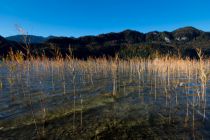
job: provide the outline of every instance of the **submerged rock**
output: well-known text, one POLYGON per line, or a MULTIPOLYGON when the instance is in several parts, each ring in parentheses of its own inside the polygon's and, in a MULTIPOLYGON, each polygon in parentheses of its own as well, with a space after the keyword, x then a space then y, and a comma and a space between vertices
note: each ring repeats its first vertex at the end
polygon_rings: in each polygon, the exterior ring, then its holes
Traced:
POLYGON ((180 82, 178 86, 181 87, 185 86, 185 83, 181 82, 181 84, 180 82))

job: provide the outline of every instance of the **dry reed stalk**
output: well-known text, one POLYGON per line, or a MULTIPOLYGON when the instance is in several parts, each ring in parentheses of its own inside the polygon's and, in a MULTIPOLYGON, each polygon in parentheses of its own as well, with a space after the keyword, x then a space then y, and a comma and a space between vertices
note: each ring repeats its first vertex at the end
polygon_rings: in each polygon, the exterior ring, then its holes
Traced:
POLYGON ((202 50, 201 49, 197 49, 197 53, 199 58, 199 73, 200 71, 199 75, 201 84, 201 97, 203 105, 203 120, 205 120, 206 116, 206 87, 208 74, 205 72, 205 67, 204 69, 205 62, 203 60, 202 50))
POLYGON ((138 63, 136 67, 138 75, 139 87, 138 85, 139 89, 139 96, 140 98, 141 88, 141 74, 142 70, 140 64, 138 63))
POLYGON ((117 71, 117 66, 116 62, 111 62, 111 66, 112 78, 113 83, 112 90, 112 96, 115 97, 116 95, 116 85, 117 75, 116 77, 117 71))

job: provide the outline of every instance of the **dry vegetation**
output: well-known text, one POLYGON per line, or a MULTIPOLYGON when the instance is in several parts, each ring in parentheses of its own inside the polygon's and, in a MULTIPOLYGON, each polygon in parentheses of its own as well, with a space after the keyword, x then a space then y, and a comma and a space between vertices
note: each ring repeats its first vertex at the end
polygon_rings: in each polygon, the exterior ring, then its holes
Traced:
POLYGON ((207 110, 206 112, 208 98, 207 89, 210 64, 210 60, 206 60, 202 58, 202 54, 200 50, 198 50, 199 60, 195 60, 175 58, 170 58, 166 57, 162 58, 157 58, 152 60, 148 59, 141 59, 121 60, 117 58, 108 59, 104 58, 97 59, 79 60, 75 59, 70 56, 64 59, 60 57, 59 52, 55 59, 51 60, 45 57, 39 58, 34 58, 29 55, 27 60, 24 60, 22 52, 15 53, 11 52, 6 59, 2 61, 0 69, 6 69, 7 71, 5 75, 1 75, 0 84, 0 92, 9 89, 11 99, 14 103, 20 94, 23 95, 21 99, 23 104, 29 105, 32 120, 38 135, 44 135, 44 125, 42 130, 37 129, 37 115, 43 124, 47 119, 47 115, 49 107, 47 107, 47 98, 48 94, 52 94, 58 92, 65 98, 67 95, 73 97, 68 101, 72 103, 71 109, 72 108, 74 113, 73 118, 73 128, 74 130, 76 115, 76 111, 81 110, 81 118, 80 125, 83 125, 82 113, 85 108, 84 103, 85 97, 90 93, 83 94, 78 91, 84 88, 89 88, 89 91, 100 87, 106 89, 106 93, 96 93, 113 98, 117 98, 123 94, 123 96, 134 93, 138 94, 139 98, 141 98, 140 102, 144 103, 144 96, 148 96, 152 97, 151 105, 161 99, 164 99, 163 105, 168 108, 168 122, 171 123, 172 119, 172 108, 181 105, 185 111, 184 124, 185 126, 189 125, 189 120, 191 120, 193 129, 195 128, 196 115, 202 116, 203 120, 207 119, 207 110), (34 105, 34 100, 38 101, 40 106, 38 110, 34 105), (33 89, 37 89, 39 93, 37 96, 32 93, 33 89))

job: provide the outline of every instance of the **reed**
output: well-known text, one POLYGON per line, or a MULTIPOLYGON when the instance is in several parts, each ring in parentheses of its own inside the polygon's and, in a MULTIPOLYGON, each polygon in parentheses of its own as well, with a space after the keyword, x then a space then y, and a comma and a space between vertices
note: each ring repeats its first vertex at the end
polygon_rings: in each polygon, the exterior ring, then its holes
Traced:
MULTIPOLYGON (((10 89, 14 88, 13 85, 17 85, 18 81, 23 81, 26 83, 21 85, 21 91, 24 95, 24 98, 29 100, 30 111, 32 116, 34 125, 38 135, 43 134, 44 136, 44 125, 42 131, 43 132, 38 131, 38 123, 36 118, 37 112, 36 108, 34 108, 33 98, 35 98, 31 92, 32 86, 37 80, 41 82, 38 84, 39 90, 42 94, 39 97, 39 103, 41 107, 41 114, 42 122, 45 123, 48 109, 47 109, 45 97, 47 97, 47 93, 45 93, 45 84, 49 82, 50 89, 48 94, 56 95, 60 91, 56 88, 60 87, 61 93, 67 97, 73 97, 73 99, 68 101, 72 103, 73 114, 73 130, 76 130, 77 117, 76 113, 77 109, 77 102, 80 109, 80 122, 78 122, 81 127, 84 127, 83 112, 85 109, 85 97, 93 92, 78 93, 86 88, 90 91, 96 89, 100 86, 99 91, 102 92, 96 94, 104 94, 104 92, 109 92, 108 94, 115 98, 122 96, 129 96, 129 94, 136 94, 143 99, 145 94, 148 97, 152 96, 152 100, 166 102, 162 105, 167 109, 167 118, 169 124, 173 123, 173 107, 182 105, 183 119, 187 128, 190 119, 190 115, 192 112, 193 130, 196 126, 196 115, 199 115, 196 110, 200 105, 202 108, 203 118, 205 121, 206 115, 207 95, 206 90, 208 83, 208 72, 210 60, 202 58, 202 53, 198 50, 199 60, 195 60, 164 57, 153 59, 144 59, 138 58, 127 60, 122 60, 117 57, 112 59, 102 58, 95 59, 89 58, 86 60, 78 60, 70 55, 65 58, 62 58, 61 53, 57 49, 55 59, 50 59, 44 56, 35 58, 30 55, 30 59, 24 59, 24 55, 21 51, 16 53, 11 50, 4 62, 5 67, 9 70, 8 80, 10 84, 10 89), (192 82, 196 84, 196 86, 191 86, 192 82), (23 71, 17 71, 19 67, 23 71), (119 92, 123 91, 123 95, 119 92), (110 89, 106 90, 108 86, 110 89), (148 89, 151 93, 149 95, 148 89), (121 91, 120 88, 124 88, 121 91), (18 77, 14 75, 19 75, 18 77)), ((0 82, 0 89, 4 89, 6 84, 0 82)), ((117 108, 117 104, 114 104, 114 108, 117 108)), ((146 99, 145 102, 149 102, 146 99)))
POLYGON ((112 79, 113 83, 112 90, 112 96, 115 97, 116 95, 116 79, 117 81, 116 77, 117 79, 116 73, 117 75, 117 66, 116 62, 111 62, 111 67, 112 79))
POLYGON ((199 58, 199 75, 201 86, 201 97, 203 105, 203 120, 205 120, 206 116, 206 89, 208 74, 206 71, 205 66, 204 68, 205 63, 203 59, 202 51, 201 49, 197 49, 197 53, 199 58))

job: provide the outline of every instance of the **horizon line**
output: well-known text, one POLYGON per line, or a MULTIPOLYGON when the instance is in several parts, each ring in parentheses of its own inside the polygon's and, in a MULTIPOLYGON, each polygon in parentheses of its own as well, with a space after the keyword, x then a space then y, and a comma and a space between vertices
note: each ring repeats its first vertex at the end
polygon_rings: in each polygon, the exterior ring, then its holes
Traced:
MULTIPOLYGON (((206 32, 210 32, 210 31, 202 29, 197 28, 193 26, 184 26, 182 27, 176 28, 169 30, 157 30, 145 31, 145 32, 135 29, 127 28, 126 30, 126 28, 122 30, 116 31, 110 31, 99 33, 93 34, 89 34, 78 36, 73 36, 75 35, 70 36, 66 35, 67 36, 63 35, 47 35, 49 36, 42 35, 30 34, 26 34, 26 35, 31 36, 42 37, 46 38, 51 36, 56 37, 67 37, 71 38, 69 37, 78 38, 88 36, 97 36, 105 34, 114 33, 120 33, 128 30, 132 31, 136 31, 140 33, 146 34, 152 32, 171 32, 175 31, 179 29, 186 28, 194 28, 201 31, 206 32)), ((23 35, 25 34, 19 34, 9 35, 5 36, 0 34, 0 36, 4 37, 5 38, 22 35, 23 35)))

